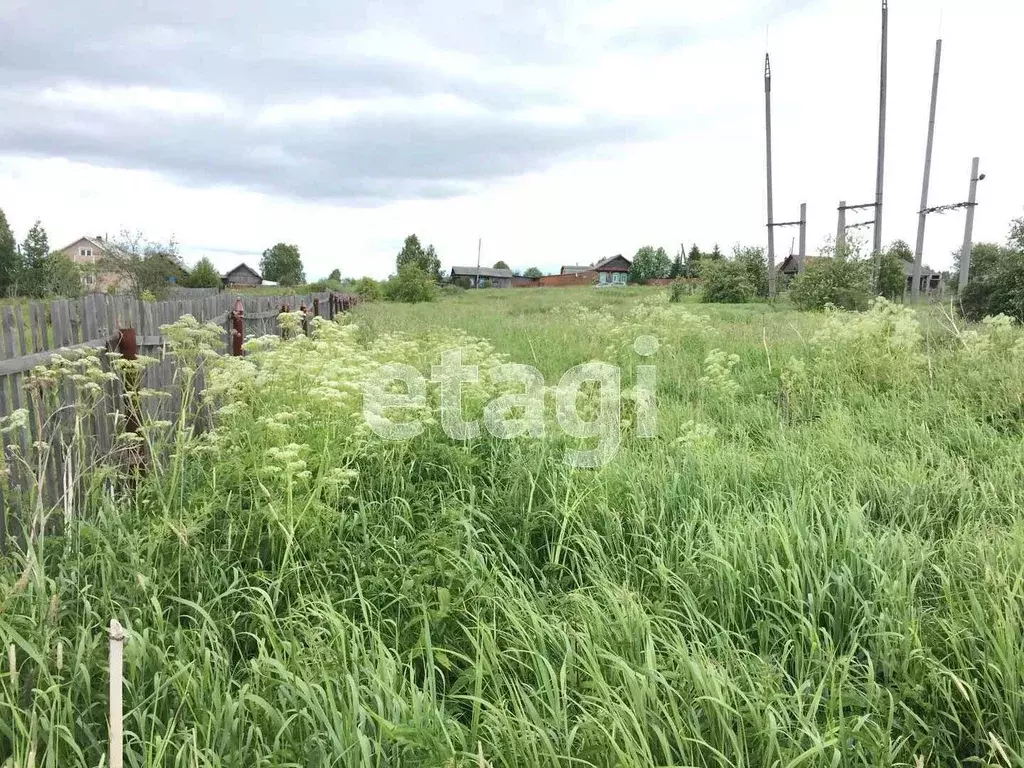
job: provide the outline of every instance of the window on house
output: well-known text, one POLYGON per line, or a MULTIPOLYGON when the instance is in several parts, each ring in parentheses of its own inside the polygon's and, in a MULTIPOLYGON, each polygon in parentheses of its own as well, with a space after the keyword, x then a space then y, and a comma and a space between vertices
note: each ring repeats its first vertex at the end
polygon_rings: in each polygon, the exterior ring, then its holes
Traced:
POLYGON ((89 257, 93 256, 92 255, 92 253, 91 249, 86 249, 85 255, 89 257))
POLYGON ((91 274, 84 275, 84 280, 86 285, 91 286, 95 283, 95 276, 91 274))
POLYGON ((80 250, 80 255, 81 257, 85 257, 86 255, 86 249, 82 248, 80 250))

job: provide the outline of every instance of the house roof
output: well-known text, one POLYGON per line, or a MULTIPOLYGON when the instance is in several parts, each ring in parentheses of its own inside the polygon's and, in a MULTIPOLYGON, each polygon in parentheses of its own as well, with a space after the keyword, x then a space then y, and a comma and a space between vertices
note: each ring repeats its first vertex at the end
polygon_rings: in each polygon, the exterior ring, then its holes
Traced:
POLYGON ((571 266, 562 266, 560 273, 563 274, 576 274, 582 272, 592 271, 595 267, 592 265, 573 265, 571 266))
POLYGON ((619 254, 605 259, 597 263, 592 269, 596 271, 600 271, 608 268, 611 263, 620 259, 626 263, 627 271, 633 262, 619 254))
POLYGON ((262 281, 263 279, 262 275, 258 272, 250 267, 244 262, 242 262, 230 270, 226 271, 221 277, 225 279, 230 275, 241 269, 244 269, 262 281))
POLYGON ((482 277, 503 278, 510 278, 514 276, 510 269, 500 269, 484 267, 465 267, 455 266, 450 269, 452 277, 460 276, 473 277, 478 275, 482 277))

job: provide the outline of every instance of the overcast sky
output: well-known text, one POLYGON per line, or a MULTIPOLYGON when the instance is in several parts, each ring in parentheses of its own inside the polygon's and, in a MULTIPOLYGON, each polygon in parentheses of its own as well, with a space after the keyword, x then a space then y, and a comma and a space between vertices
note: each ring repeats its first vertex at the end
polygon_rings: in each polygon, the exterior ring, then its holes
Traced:
MULTIPOLYGON (((256 267, 263 249, 281 240, 299 245, 311 279, 338 268, 347 276, 387 276, 404 237, 413 231, 436 247, 445 267, 476 264, 477 237, 483 237, 483 263, 550 269, 633 252, 641 245, 721 247, 765 241, 763 60, 766 42, 772 54, 776 218, 797 219, 800 201, 809 205, 809 241, 812 252, 834 231, 836 202, 870 203, 874 192, 880 0, 316 0, 237 3, 233 0, 0 0, 0 203, 20 239, 36 217, 43 220, 55 248, 84 235, 140 230, 152 239, 176 237, 188 262, 206 253, 223 269, 244 259, 256 267)), ((975 239, 1004 241, 1010 219, 1024 213, 1024 154, 1021 143, 1024 4, 1018 0, 891 0, 885 240, 915 238, 935 38, 944 39, 930 205, 965 200, 972 155, 983 158, 975 239)), ((925 261, 945 268, 962 237, 963 215, 930 216, 925 261)), ((777 252, 787 254, 796 229, 778 231, 777 252)))

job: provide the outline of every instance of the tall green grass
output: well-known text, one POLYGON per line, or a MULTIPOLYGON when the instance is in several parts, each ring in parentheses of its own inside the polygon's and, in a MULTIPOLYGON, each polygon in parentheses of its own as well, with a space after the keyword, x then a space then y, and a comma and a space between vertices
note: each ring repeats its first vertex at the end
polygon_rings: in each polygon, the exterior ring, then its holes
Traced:
POLYGON ((126 762, 133 766, 904 766, 1024 766, 1024 523, 1019 512, 1024 478, 1024 339, 1000 323, 964 330, 932 311, 918 317, 884 304, 866 315, 804 316, 781 307, 672 305, 652 291, 472 291, 430 306, 363 305, 343 327, 320 324, 312 339, 252 343, 248 359, 209 362, 210 397, 220 409, 212 434, 154 426, 146 435, 156 467, 133 486, 106 474, 90 475, 63 536, 48 536, 5 561, 0 582, 0 642, 15 645, 16 677, 0 675, 0 757, 19 767, 103 765, 106 746, 106 626, 113 615, 126 626, 126 762), (627 387, 638 359, 630 347, 639 333, 659 336, 658 371, 659 437, 641 441, 626 428, 621 453, 602 470, 577 470, 561 462, 565 439, 453 442, 432 427, 408 443, 381 442, 362 428, 355 382, 381 361, 407 362, 427 371, 445 346, 457 343, 484 366, 502 358, 534 364, 552 385, 568 367, 595 358, 621 363, 627 387))

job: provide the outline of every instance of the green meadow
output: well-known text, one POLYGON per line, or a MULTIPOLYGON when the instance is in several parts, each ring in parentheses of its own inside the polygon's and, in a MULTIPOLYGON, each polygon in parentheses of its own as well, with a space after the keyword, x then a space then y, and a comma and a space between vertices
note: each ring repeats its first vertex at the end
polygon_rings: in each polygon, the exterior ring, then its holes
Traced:
MULTIPOLYGON (((120 438, 150 456, 145 475, 125 478, 116 456, 83 474, 74 501, 61 510, 26 510, 64 522, 0 561, 0 640, 9 653, 0 675, 0 765, 95 768, 107 760, 107 624, 115 617, 125 626, 125 761, 128 766, 502 767, 669 766, 1024 766, 1024 333, 1001 319, 967 327, 936 305, 916 311, 884 303, 865 313, 800 314, 783 303, 728 306, 668 302, 667 288, 469 290, 425 304, 368 303, 334 324, 318 320, 311 335, 249 341, 246 358, 219 358, 221 330, 180 323, 170 331, 182 371, 181 418, 120 438), (589 442, 561 434, 546 391, 542 437, 452 439, 439 427, 431 366, 454 347, 482 373, 464 392, 466 413, 475 415, 507 388, 491 375, 505 361, 534 365, 551 389, 570 368, 595 359, 619 366, 622 391, 618 450, 603 467, 567 466, 564 451, 589 442), (382 440, 365 424, 362 384, 387 362, 413 366, 429 380, 418 435, 403 441, 382 440), (656 436, 640 435, 639 365, 656 366, 656 436), (657 338, 657 352, 642 358, 635 341, 657 338), (204 394, 188 395, 201 366, 204 394), (198 413, 214 428, 188 428, 198 413)), ((90 381, 103 373, 81 361, 78 429, 85 430, 90 381)), ((579 392, 580 413, 592 414, 597 392, 579 392)))

